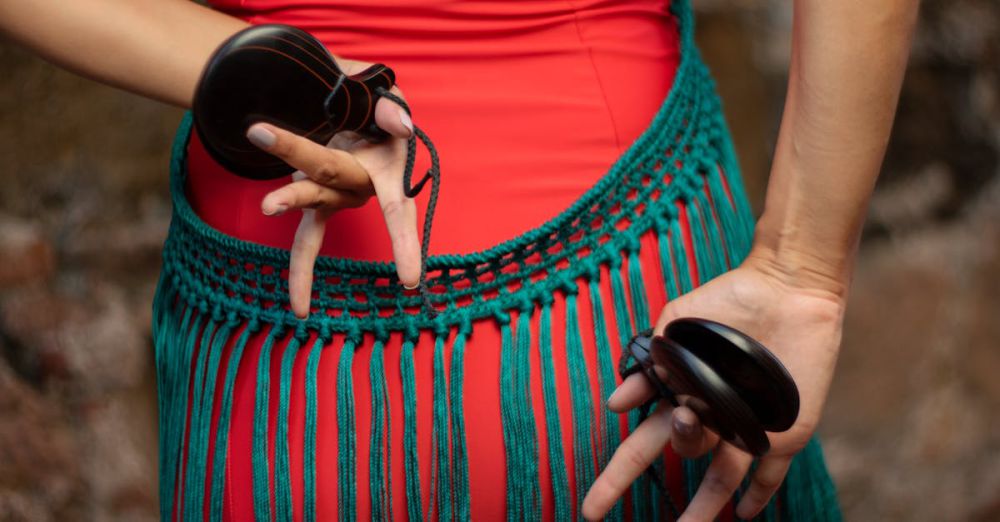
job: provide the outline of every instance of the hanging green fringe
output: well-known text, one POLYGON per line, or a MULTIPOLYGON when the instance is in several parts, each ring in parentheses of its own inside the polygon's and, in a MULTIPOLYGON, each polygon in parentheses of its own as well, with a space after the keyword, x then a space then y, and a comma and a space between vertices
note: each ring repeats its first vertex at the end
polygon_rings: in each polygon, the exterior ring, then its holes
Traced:
POLYGON ((588 371, 581 338, 577 308, 577 290, 574 284, 571 291, 566 292, 566 316, 565 345, 573 408, 574 449, 575 505, 577 520, 583 520, 580 511, 583 500, 590 485, 595 479, 595 460, 593 449, 596 445, 593 439, 595 430, 593 415, 591 377, 588 371))
POLYGON ((213 313, 210 327, 205 328, 199 350, 199 362, 195 377, 194 398, 192 405, 190 434, 189 439, 184 508, 186 519, 203 518, 205 483, 207 470, 208 448, 216 378, 224 346, 235 323, 235 317, 223 323, 221 311, 217 309, 213 313))
POLYGON ((722 274, 728 269, 728 260, 725 254, 724 241, 712 209, 704 190, 699 190, 691 206, 697 208, 699 213, 703 231, 706 237, 706 243, 709 256, 711 273, 715 276, 722 274))
POLYGON ((431 501, 431 507, 428 518, 433 520, 435 501, 437 506, 437 520, 450 521, 452 516, 449 439, 448 396, 445 367, 444 348, 448 333, 447 327, 440 323, 436 336, 433 358, 433 411, 432 436, 434 452, 430 497, 431 501))
POLYGON ((228 441, 232 411, 233 393, 237 372, 247 343, 251 335, 259 331, 260 323, 254 319, 245 327, 231 350, 224 379, 217 427, 212 469, 212 476, 210 506, 210 521, 215 522, 221 521, 223 517, 223 508, 226 462, 228 451, 228 441))
POLYGON ((388 429, 388 391, 385 375, 384 353, 385 341, 377 337, 372 348, 369 369, 372 405, 370 426, 371 426, 369 459, 370 493, 371 516, 373 520, 388 520, 392 518, 392 506, 388 496, 391 489, 391 475, 388 468, 390 456, 388 452, 390 446, 387 442, 389 436, 388 429))
POLYGON ((563 450, 554 362, 551 335, 551 304, 547 302, 542 307, 540 318, 539 339, 539 353, 542 384, 544 397, 548 450, 555 520, 570 521, 572 505, 568 498, 569 488, 563 450))
MULTIPOLYGON (((190 390, 194 388, 192 370, 192 366, 196 366, 194 359, 196 353, 198 353, 197 346, 198 333, 209 326, 203 324, 202 320, 206 319, 206 315, 202 309, 202 313, 196 314, 194 324, 188 331, 184 347, 184 355, 181 360, 183 380, 175 383, 180 399, 175 404, 173 415, 176 420, 175 429, 176 452, 177 458, 171 464, 175 478, 176 492, 171 492, 176 496, 178 503, 176 510, 179 517, 183 515, 183 504, 185 477, 183 469, 188 437, 188 404, 190 390)), ((191 407, 195 407, 192 402, 191 407)))
MULTIPOLYGON (((606 402, 617 386, 615 365, 611 357, 611 349, 600 290, 598 275, 592 273, 589 284, 589 293, 591 304, 598 364, 598 379, 601 395, 602 405, 606 402)), ((610 460, 611 456, 622 440, 617 417, 602 406, 599 410, 603 429, 599 429, 600 437, 600 449, 598 463, 598 469, 604 469, 610 460)), ((619 521, 624 518, 624 502, 620 498, 606 516, 606 520, 619 521)), ((617 285, 620 289, 623 285, 619 273, 617 285)), ((616 300, 616 307, 624 304, 624 300, 616 300)))
POLYGON ((270 374, 271 354, 275 341, 285 333, 281 324, 272 327, 271 331, 261 349, 258 361, 253 429, 252 462, 252 471, 255 520, 272 520, 272 515, 270 501, 268 447, 268 425, 270 386, 270 374))
POLYGON ((404 400, 403 406, 404 412, 404 463, 407 510, 409 520, 419 522, 424 521, 421 492, 420 488, 417 440, 417 419, 416 384, 414 366, 414 345, 416 337, 407 335, 402 346, 400 362, 402 385, 404 400))
POLYGON ((674 255, 672 256, 677 266, 677 274, 680 293, 682 294, 690 292, 693 288, 693 284, 687 255, 688 251, 684 244, 683 233, 678 219, 673 219, 670 225, 670 243, 671 249, 674 255))
POLYGON ((356 509, 357 482, 356 475, 356 424, 353 386, 352 363, 356 347, 359 341, 359 335, 349 335, 341 350, 337 374, 337 412, 338 434, 338 513, 340 522, 354 522, 357 516, 356 509))
POLYGON ((302 344, 308 337, 308 333, 299 322, 299 327, 295 334, 284 350, 281 361, 281 370, 279 384, 279 397, 277 418, 275 422, 274 471, 273 480, 275 492, 275 503, 276 521, 281 522, 292 522, 292 499, 290 465, 290 452, 288 436, 289 422, 288 416, 290 405, 291 388, 295 358, 302 344))
POLYGON ((500 315, 502 345, 501 362, 501 409, 507 461, 507 521, 523 520, 532 521, 541 520, 541 505, 539 494, 537 435, 530 391, 530 328, 532 308, 529 303, 521 308, 518 317, 516 346, 512 339, 509 317, 503 320, 504 315, 500 315))
POLYGON ((667 300, 671 301, 675 299, 680 295, 675 266, 670 241, 668 236, 669 230, 669 224, 663 220, 657 222, 657 240, 661 265, 661 270, 666 288, 667 300))
POLYGON ((318 370, 324 346, 330 339, 329 331, 324 331, 319 335, 310 351, 307 361, 304 386, 305 406, 303 455, 304 489, 303 495, 304 511, 304 522, 316 522, 316 487, 317 475, 316 464, 318 397, 317 380, 318 370))
POLYGON ((162 307, 164 315, 162 334, 164 346, 157 349, 158 366, 160 370, 158 374, 158 390, 160 414, 159 460, 160 472, 159 491, 161 520, 169 520, 173 518, 173 510, 177 477, 176 468, 177 452, 175 454, 177 423, 185 420, 177 417, 177 403, 182 399, 177 383, 184 374, 184 369, 179 367, 176 362, 179 358, 167 353, 167 349, 184 351, 184 346, 177 346, 175 339, 186 333, 192 314, 192 307, 185 306, 180 325, 175 328, 175 321, 170 320, 171 315, 167 312, 172 305, 171 298, 160 292, 154 306, 162 307))
POLYGON ((837 499, 835 487, 826 469, 822 449, 814 436, 802 451, 794 457, 781 490, 781 519, 794 521, 805 520, 824 522, 840 522, 842 518, 837 499), (793 483, 795 487, 788 487, 793 483))
POLYGON ((464 379, 464 357, 467 340, 472 328, 470 323, 467 319, 461 323, 452 348, 450 394, 452 434, 452 473, 454 487, 455 517, 456 522, 465 522, 471 520, 471 504, 469 480, 468 452, 466 442, 462 394, 464 379))

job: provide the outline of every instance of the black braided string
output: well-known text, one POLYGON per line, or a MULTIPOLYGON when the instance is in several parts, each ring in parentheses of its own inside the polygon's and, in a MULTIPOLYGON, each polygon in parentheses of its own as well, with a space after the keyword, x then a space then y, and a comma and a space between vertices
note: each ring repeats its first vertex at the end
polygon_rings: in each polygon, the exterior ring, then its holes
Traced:
MULTIPOLYGON (((430 301, 429 293, 426 283, 426 267, 434 215, 439 195, 440 183, 440 170, 438 153, 429 137, 418 127, 414 124, 412 133, 408 140, 407 147, 407 160, 404 168, 403 181, 404 194, 409 198, 413 198, 418 195, 429 180, 431 181, 431 190, 425 214, 421 244, 421 267, 419 283, 420 292, 426 313, 433 317, 437 314, 430 301), (412 182, 413 172, 416 156, 416 143, 417 137, 421 140, 429 153, 431 164, 422 178, 414 186, 412 182)), ((401 106, 408 114, 412 114, 408 104, 400 97, 381 87, 376 87, 376 93, 391 100, 401 106)))

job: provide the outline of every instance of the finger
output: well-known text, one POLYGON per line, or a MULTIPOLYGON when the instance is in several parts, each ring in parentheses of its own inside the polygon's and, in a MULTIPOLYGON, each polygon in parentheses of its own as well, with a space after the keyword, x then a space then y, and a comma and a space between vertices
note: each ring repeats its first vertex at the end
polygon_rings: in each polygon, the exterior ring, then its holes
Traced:
POLYGON ((259 123, 251 126, 247 132, 247 137, 254 145, 279 158, 305 174, 311 179, 322 185, 332 188, 362 192, 370 191, 371 183, 368 173, 352 154, 343 150, 329 148, 270 124, 259 123))
MULTIPOLYGON (((375 121, 377 126, 383 129, 393 136, 400 138, 407 138, 412 134, 413 126, 410 115, 399 105, 386 97, 382 97, 377 101, 375 109, 375 121)), ((397 87, 393 87, 390 91, 398 96, 402 97, 402 94, 397 87)))
POLYGON ((791 457, 780 456, 782 457, 765 457, 759 460, 759 464, 752 476, 750 485, 737 506, 737 515, 743 519, 749 519, 754 517, 764 508, 783 482, 791 462, 791 457))
POLYGON ((750 466, 752 459, 750 455, 729 444, 722 444, 715 453, 703 479, 694 497, 681 517, 678 522, 710 521, 714 519, 730 499, 742 480, 750 466))
POLYGON ((279 215, 290 209, 302 209, 323 207, 332 210, 347 208, 353 208, 363 205, 367 198, 352 191, 338 190, 323 186, 310 179, 301 179, 285 185, 267 194, 261 202, 261 210, 266 215, 279 215))
POLYGON ((671 434, 670 423, 670 408, 661 405, 629 435, 618 447, 604 471, 597 478, 587 493, 582 506, 583 516, 589 520, 599 519, 607 513, 633 481, 651 465, 654 460, 661 456, 663 447, 669 440, 671 434))
POLYGON ((393 175, 377 176, 373 181, 376 193, 390 237, 398 275, 401 282, 406 288, 415 288, 419 283, 421 268, 421 253, 417 230, 417 209, 414 201, 403 194, 401 172, 396 175, 394 168, 393 175))
POLYGON ((611 395, 608 399, 607 406, 610 410, 619 413, 627 411, 643 404, 655 395, 655 391, 646 378, 642 373, 634 373, 626 378, 611 395))
POLYGON ((667 305, 663 307, 654 327, 653 331, 658 334, 662 334, 667 324, 682 315, 681 311, 684 301, 684 295, 667 303, 667 305))
POLYGON ((689 408, 684 405, 674 409, 672 417, 672 428, 674 434, 670 442, 676 454, 684 458, 695 458, 705 454, 718 444, 719 439, 718 435, 704 428, 697 415, 689 408))
POLYGON ((308 316, 310 309, 314 265, 324 238, 326 220, 329 216, 328 212, 311 209, 305 209, 302 218, 296 232, 290 254, 289 279, 289 297, 292 310, 297 317, 303 319, 308 316))

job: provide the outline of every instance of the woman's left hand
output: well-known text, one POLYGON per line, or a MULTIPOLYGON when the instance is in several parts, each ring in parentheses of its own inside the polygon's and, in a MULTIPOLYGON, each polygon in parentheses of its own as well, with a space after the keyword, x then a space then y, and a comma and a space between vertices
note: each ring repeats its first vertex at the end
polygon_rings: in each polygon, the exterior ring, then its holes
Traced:
MULTIPOLYGON (((678 317, 698 317, 715 320, 734 327, 757 339, 780 359, 794 379, 800 393, 800 412, 795 424, 786 432, 768 434, 772 449, 760 459, 749 488, 737 507, 737 515, 748 520, 764 507, 782 483, 794 455, 802 449, 815 431, 825 401, 839 351, 844 304, 843 297, 830 292, 795 285, 788 274, 763 257, 750 256, 741 266, 674 300, 665 307, 656 325, 656 331, 661 333, 667 323, 678 317)), ((668 442, 681 457, 692 458, 714 451, 713 458, 703 480, 680 520, 687 522, 714 519, 741 484, 753 460, 751 455, 719 440, 719 436, 702 427, 693 411, 685 407, 673 408, 661 401, 660 406, 619 446, 608 465, 591 487, 583 503, 583 516, 591 521, 603 517, 630 485, 661 453, 668 442)), ((627 378, 610 398, 607 405, 612 411, 623 412, 643 404, 654 394, 645 377, 639 373, 627 378)))

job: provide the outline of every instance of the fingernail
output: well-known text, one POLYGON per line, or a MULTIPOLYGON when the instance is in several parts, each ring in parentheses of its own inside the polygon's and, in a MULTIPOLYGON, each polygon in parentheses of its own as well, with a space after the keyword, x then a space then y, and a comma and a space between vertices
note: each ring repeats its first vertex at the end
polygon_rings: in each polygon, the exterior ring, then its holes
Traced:
POLYGON ((419 282, 411 286, 403 285, 404 289, 409 290, 414 290, 418 288, 419 286, 419 282))
POLYGON ((250 142, 256 146, 265 149, 272 147, 276 141, 276 135, 265 128, 260 126, 252 126, 247 133, 247 137, 250 142))
POLYGON ((401 123, 410 131, 411 135, 413 131, 413 126, 411 117, 404 109, 399 112, 399 116, 401 123))
POLYGON ((611 395, 608 398, 605 405, 608 406, 619 392, 620 388, 619 389, 615 389, 611 395))
POLYGON ((269 212, 265 210, 262 212, 266 215, 271 216, 279 216, 286 212, 288 208, 288 206, 284 204, 278 204, 273 211, 269 212))
POLYGON ((693 434, 694 430, 694 425, 683 422, 675 417, 673 420, 673 425, 674 431, 680 434, 685 436, 693 434))

